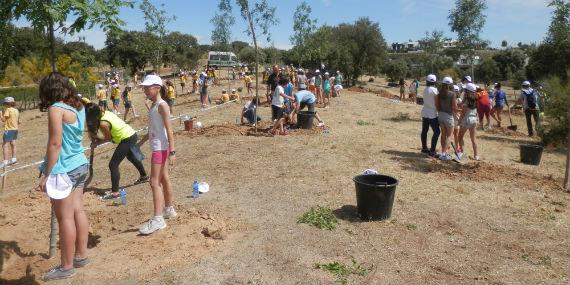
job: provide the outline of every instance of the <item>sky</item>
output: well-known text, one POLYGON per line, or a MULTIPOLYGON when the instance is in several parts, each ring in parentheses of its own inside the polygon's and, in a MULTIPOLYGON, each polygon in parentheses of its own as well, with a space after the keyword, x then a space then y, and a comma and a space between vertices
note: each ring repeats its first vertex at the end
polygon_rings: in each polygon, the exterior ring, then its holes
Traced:
MULTIPOLYGON (((388 44, 424 38, 426 31, 441 30, 446 37, 455 38, 455 34, 450 31, 447 17, 455 2, 455 0, 305 0, 312 8, 311 18, 317 19, 317 25, 336 25, 342 23, 352 23, 360 17, 368 17, 373 21, 379 23, 384 37, 388 44)), ((487 0, 488 8, 485 12, 487 20, 481 34, 482 39, 491 41, 491 46, 498 47, 504 39, 513 46, 520 42, 527 43, 540 42, 544 39, 550 22, 552 9, 547 6, 547 0, 487 0)), ((197 38, 200 44, 209 44, 213 27, 210 21, 217 9, 218 0, 151 0, 158 7, 164 3, 163 9, 171 16, 176 16, 176 20, 168 24, 167 29, 193 35, 197 38)), ((277 7, 276 13, 279 23, 271 28, 272 42, 261 41, 260 46, 273 46, 283 49, 291 48, 290 37, 293 33, 293 13, 302 0, 268 0, 271 6, 277 7)), ((144 16, 136 4, 135 9, 123 8, 120 12, 120 18, 126 23, 124 30, 144 30, 144 16)), ((62 36, 68 41, 77 40, 79 36, 85 36, 86 42, 98 49, 104 47, 106 37, 99 27, 94 28, 72 36, 62 36)), ((241 17, 238 9, 234 7, 236 22, 232 30, 232 40, 251 41, 245 33, 246 27, 245 21, 241 17)), ((26 26, 25 21, 17 21, 17 26, 26 26)))

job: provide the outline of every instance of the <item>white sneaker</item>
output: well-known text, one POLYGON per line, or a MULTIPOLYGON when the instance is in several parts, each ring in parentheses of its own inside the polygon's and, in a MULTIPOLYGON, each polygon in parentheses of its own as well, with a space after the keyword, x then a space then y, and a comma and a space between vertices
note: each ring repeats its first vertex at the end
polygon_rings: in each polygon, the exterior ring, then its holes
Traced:
POLYGON ((439 158, 439 159, 443 161, 447 161, 452 160, 452 158, 449 154, 445 153, 444 153, 440 155, 439 158))
POLYGON ((149 221, 139 228, 139 233, 143 235, 147 235, 151 234, 156 231, 159 230, 166 228, 167 225, 162 217, 156 218, 158 217, 154 217, 149 220, 149 221))
POLYGON ((10 165, 17 164, 18 162, 16 158, 12 158, 10 162, 7 164, 10 165))
POLYGON ((9 162, 8 160, 5 160, 0 163, 0 168, 2 168, 11 164, 9 162))
POLYGON ((176 217, 178 215, 173 206, 168 206, 170 207, 165 207, 163 213, 163 217, 164 219, 168 219, 176 217))
POLYGON ((324 126, 324 122, 320 122, 317 126, 318 127, 323 127, 324 126))
POLYGON ((463 152, 458 152, 457 155, 458 159, 460 159, 461 160, 464 155, 463 152))

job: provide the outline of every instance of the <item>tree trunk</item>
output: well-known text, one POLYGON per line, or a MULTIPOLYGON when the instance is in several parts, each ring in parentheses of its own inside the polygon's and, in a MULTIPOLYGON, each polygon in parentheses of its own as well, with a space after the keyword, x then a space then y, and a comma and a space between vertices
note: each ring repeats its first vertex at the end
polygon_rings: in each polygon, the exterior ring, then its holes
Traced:
POLYGON ((257 133, 258 124, 257 123, 257 110, 259 107, 259 102, 258 81, 258 67, 259 63, 258 52, 258 46, 256 38, 255 30, 253 20, 251 16, 251 12, 247 8, 247 16, 249 24, 253 39, 255 50, 255 79, 256 95, 255 93, 256 98, 256 102, 257 106, 254 110, 254 118, 255 132, 257 133))
MULTIPOLYGON (((569 192, 570 192, 570 131, 568 134, 567 151, 566 169, 564 185, 566 191, 569 192)), ((568 116, 570 116, 570 105, 569 108, 568 116)))
POLYGON ((51 19, 48 27, 49 31, 50 51, 50 59, 52 70, 52 72, 56 72, 57 71, 56 64, 55 45, 55 40, 54 31, 53 22, 51 19))

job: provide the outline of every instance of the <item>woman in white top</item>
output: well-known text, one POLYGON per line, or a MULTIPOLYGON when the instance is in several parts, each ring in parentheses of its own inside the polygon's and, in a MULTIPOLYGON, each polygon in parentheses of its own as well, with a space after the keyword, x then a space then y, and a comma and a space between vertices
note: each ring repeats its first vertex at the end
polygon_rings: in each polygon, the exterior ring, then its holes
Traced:
POLYGON ((149 109, 149 121, 148 132, 149 140, 152 152, 151 163, 151 177, 150 179, 151 189, 153 193, 154 215, 149 221, 139 228, 139 232, 145 236, 166 227, 165 219, 171 218, 177 216, 173 206, 172 188, 166 163, 167 159, 170 161, 170 165, 174 165, 175 159, 175 152, 173 132, 169 118, 170 117, 169 106, 161 97, 166 91, 159 76, 153 75, 148 75, 141 84, 143 87, 146 98, 153 103, 147 106, 149 109))
POLYGON ((423 98, 424 104, 421 112, 422 120, 422 125, 421 138, 422 148, 421 152, 427 154, 431 156, 435 156, 436 148, 438 140, 440 133, 440 128, 438 118, 438 113, 435 104, 435 98, 438 94, 438 91, 435 87, 437 79, 435 75, 431 74, 426 77, 426 88, 424 92, 423 98), (427 143, 427 136, 430 126, 433 132, 431 142, 431 146, 428 150, 427 143))

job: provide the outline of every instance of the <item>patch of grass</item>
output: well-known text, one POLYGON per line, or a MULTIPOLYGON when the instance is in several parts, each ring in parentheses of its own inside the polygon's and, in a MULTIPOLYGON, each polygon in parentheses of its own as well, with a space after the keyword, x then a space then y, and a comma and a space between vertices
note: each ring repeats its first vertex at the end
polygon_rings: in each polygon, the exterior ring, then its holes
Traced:
POLYGON ((332 230, 336 228, 338 221, 332 210, 330 208, 318 206, 317 208, 311 207, 309 211, 306 212, 298 219, 298 223, 303 223, 312 225, 318 227, 319 229, 323 229, 332 230))
POLYGON ((335 275, 339 283, 343 284, 347 284, 347 280, 350 275, 366 276, 370 270, 364 267, 360 264, 353 260, 351 266, 341 263, 337 261, 324 264, 315 264, 313 268, 323 270, 335 275))
POLYGON ((417 229, 417 225, 415 224, 407 224, 406 226, 408 230, 412 230, 412 231, 417 229))
POLYGON ((398 114, 394 117, 389 120, 393 121, 398 122, 411 120, 410 115, 411 114, 407 113, 398 112, 398 114))
POLYGON ((362 126, 374 125, 374 123, 362 120, 357 120, 357 125, 362 126))

